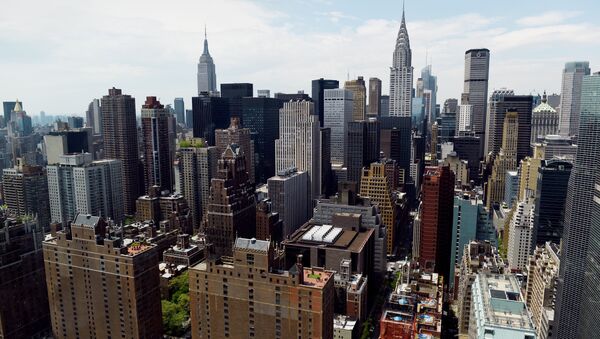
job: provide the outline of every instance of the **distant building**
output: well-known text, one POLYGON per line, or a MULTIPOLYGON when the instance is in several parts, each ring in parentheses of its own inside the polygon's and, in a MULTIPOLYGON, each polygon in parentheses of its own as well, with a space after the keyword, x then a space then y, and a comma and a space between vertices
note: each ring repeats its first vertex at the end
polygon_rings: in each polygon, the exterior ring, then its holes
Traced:
POLYGON ((215 130, 215 143, 219 156, 224 152, 228 145, 237 144, 244 154, 246 162, 246 168, 248 172, 250 181, 254 184, 255 178, 255 154, 254 143, 252 139, 251 130, 247 128, 242 128, 239 117, 232 117, 228 129, 219 129, 215 130))
POLYGON ((177 124, 181 124, 184 125, 186 124, 185 115, 185 110, 184 99, 182 98, 175 98, 174 100, 174 104, 175 116, 177 124))
POLYGON ((190 302, 192 334, 195 338, 280 338, 303 337, 333 338, 334 308, 334 272, 320 268, 304 268, 301 258, 287 269, 282 269, 283 259, 282 253, 268 241, 252 239, 236 238, 233 247, 233 258, 210 258, 190 268, 190 302))
POLYGON ((381 88, 382 83, 380 79, 376 78, 369 78, 369 86, 368 107, 368 111, 367 113, 368 117, 377 117, 381 116, 381 95, 382 97, 381 88))
POLYGON ((506 172, 517 169, 517 163, 518 125, 519 127, 518 112, 507 112, 504 124, 503 146, 494 162, 491 176, 489 177, 486 198, 488 210, 495 204, 499 204, 504 200, 504 195, 506 172))
POLYGON ((282 219, 282 237, 286 238, 302 225, 310 219, 312 212, 312 201, 309 194, 309 179, 308 172, 298 171, 294 168, 289 168, 278 172, 276 176, 269 178, 267 182, 268 188, 268 196, 272 203, 272 207, 273 211, 278 213, 281 221, 282 219))
POLYGON ((380 136, 379 122, 373 117, 368 120, 352 121, 347 124, 347 134, 346 139, 347 151, 344 162, 348 170, 346 180, 359 183, 361 176, 363 167, 368 166, 373 162, 379 161, 380 156, 379 152, 380 136))
POLYGON ((464 185, 469 185, 468 168, 468 162, 465 160, 461 160, 456 153, 457 152, 452 151, 445 157, 442 163, 443 166, 448 166, 454 174, 455 180, 455 186, 460 187, 464 185))
POLYGON ((192 216, 192 222, 194 229, 199 229, 208 209, 211 180, 217 176, 217 165, 220 155, 216 146, 207 146, 202 139, 193 139, 190 141, 182 141, 179 146, 180 161, 179 161, 181 181, 181 192, 186 199, 191 210, 192 216))
POLYGON ((3 181, 3 200, 9 213, 15 216, 22 217, 33 216, 37 217, 37 222, 45 231, 49 230, 51 216, 50 211, 47 174, 45 169, 40 166, 31 166, 18 162, 14 168, 8 168, 3 170, 2 183, 3 181))
POLYGON ((86 127, 91 127, 94 135, 102 135, 102 124, 103 126, 102 117, 102 112, 100 106, 100 101, 97 99, 93 99, 90 103, 86 112, 86 127))
MULTIPOLYGON (((488 113, 487 104, 489 73, 490 53, 489 49, 483 48, 481 49, 470 49, 465 52, 464 83, 464 88, 460 104, 472 106, 471 124, 474 135, 484 141, 487 133, 486 127, 489 123, 486 118, 488 113)), ((483 142, 480 149, 479 158, 483 157, 483 142)))
POLYGON ((527 307, 520 291, 520 285, 514 275, 501 275, 490 273, 479 273, 475 279, 472 289, 471 314, 469 328, 469 338, 480 339, 488 338, 491 333, 495 338, 515 338, 536 339, 536 330, 529 314, 527 307))
POLYGON ((381 117, 385 117, 389 116, 389 102, 390 100, 389 95, 382 95, 380 100, 381 104, 380 105, 381 117))
POLYGON ((519 172, 515 170, 506 170, 505 180, 504 197, 502 202, 506 204, 508 208, 512 208, 514 203, 519 200, 519 172))
POLYGON ((3 104, 3 111, 4 125, 7 126, 11 119, 11 113, 15 107, 17 101, 4 101, 3 104))
POLYGON ((312 80, 312 89, 311 96, 315 104, 314 113, 316 115, 319 117, 320 126, 324 127, 324 91, 328 89, 335 89, 339 88, 339 82, 336 80, 332 80, 320 78, 321 79, 312 80))
POLYGON ((403 10, 401 23, 395 44, 392 67, 390 67, 389 116, 400 117, 410 117, 412 109, 411 104, 413 81, 412 52, 410 47, 410 43, 408 33, 406 26, 404 10, 403 10))
POLYGON ((136 202, 136 219, 141 222, 153 221, 155 226, 165 222, 169 223, 168 229, 175 229, 184 234, 192 235, 194 231, 191 212, 186 200, 180 193, 176 193, 170 194, 165 191, 160 192, 158 186, 149 187, 149 194, 139 197, 136 202))
POLYGON ((42 248, 42 242, 44 238, 44 228, 38 224, 35 217, 14 219, 4 209, 0 214, 0 275, 0 320, 0 338, 28 338, 43 337, 50 334, 50 314, 48 306, 48 296, 44 271, 44 264, 42 248))
POLYGON ((555 157, 562 157, 568 160, 572 161, 575 159, 577 151, 577 144, 575 144, 572 138, 567 136, 553 135, 547 135, 540 143, 536 144, 536 147, 540 147, 543 151, 545 160, 550 160, 555 157))
POLYGON ((577 136, 579 124, 581 109, 582 81, 584 76, 589 76, 591 72, 588 61, 577 61, 573 62, 566 62, 563 70, 560 103, 560 125, 559 127, 560 135, 569 136, 577 136))
POLYGON ((224 129, 229 126, 231 113, 228 99, 222 97, 218 97, 205 95, 192 98, 193 119, 193 136, 196 138, 203 138, 210 146, 215 146, 215 129, 224 129))
MULTIPOLYGON (((109 94, 103 97, 101 101, 102 117, 103 126, 102 131, 104 142, 104 158, 120 160, 122 164, 122 182, 123 196, 122 201, 124 213, 128 215, 133 215, 135 211, 135 202, 137 198, 143 190, 143 180, 139 174, 140 167, 137 130, 135 100, 131 96, 122 94, 122 90, 114 88, 109 89, 109 94)), ((96 214, 97 211, 90 212, 96 214)))
MULTIPOLYGON (((283 101, 304 101, 302 100, 308 101, 312 101, 312 100, 308 94, 304 93, 304 91, 299 91, 296 93, 276 93, 275 92, 274 97, 283 101)), ((318 116, 317 119, 318 121, 318 116)))
POLYGON ((531 144, 543 139, 547 135, 554 135, 558 133, 559 125, 559 113, 553 107, 548 104, 545 91, 542 98, 542 103, 533 109, 532 113, 531 132, 531 144))
POLYGON ((145 182, 148 187, 156 185, 160 187, 161 191, 173 191, 173 163, 175 156, 175 117, 153 96, 149 96, 142 107, 141 112, 141 129, 143 138, 144 164, 145 182))
POLYGON ((281 221, 278 213, 273 211, 271 201, 268 199, 263 199, 257 203, 256 210, 256 238, 260 240, 283 241, 282 230, 282 221, 281 221))
POLYGON ((472 126, 473 105, 459 105, 458 107, 456 121, 457 126, 455 131, 459 134, 462 132, 467 132, 472 130, 472 126))
POLYGON ((270 90, 266 89, 262 89, 264 90, 257 90, 257 97, 262 97, 269 98, 270 96, 270 90))
POLYGON ((84 126, 84 117, 72 116, 68 118, 68 123, 70 128, 83 128, 84 126))
POLYGON ((92 156, 88 153, 61 156, 61 161, 57 164, 47 166, 48 178, 48 189, 50 201, 51 221, 65 224, 74 219, 78 213, 87 214, 99 214, 120 224, 124 219, 123 198, 122 194, 123 178, 121 161, 111 159, 92 161, 92 156))
POLYGON ((344 89, 352 92, 353 107, 352 114, 352 121, 357 121, 366 119, 366 97, 367 99, 365 82, 363 77, 359 76, 356 80, 350 80, 346 81, 344 85, 344 89))
MULTIPOLYGON (((228 83, 226 84, 221 84, 221 97, 227 99, 229 104, 229 114, 233 117, 241 117, 243 108, 242 105, 242 98, 249 97, 253 97, 253 84, 249 83, 228 83)), ((270 98, 267 96, 259 96, 257 97, 270 98)))
POLYGON ((517 271, 526 271, 526 266, 528 262, 528 258, 532 250, 532 239, 534 231, 534 204, 533 199, 526 199, 528 200, 518 202, 512 215, 509 225, 508 242, 506 246, 507 250, 507 259, 510 269, 517 271))
POLYGON ((44 136, 44 142, 46 153, 47 164, 57 164, 60 160, 60 156, 67 154, 80 153, 89 153, 95 156, 94 137, 92 128, 86 127, 87 128, 73 129, 51 132, 44 136))
POLYGON ((254 186, 250 183, 245 166, 245 158, 238 145, 229 145, 222 155, 218 163, 217 177, 211 179, 210 195, 207 212, 204 221, 204 230, 208 243, 212 244, 214 251, 217 255, 232 255, 232 246, 237 236, 250 237, 255 236, 255 209, 254 186))
POLYGON ((344 89, 328 89, 324 91, 324 122, 323 126, 331 129, 331 160, 332 164, 344 164, 345 156, 347 149, 346 139, 347 135, 347 124, 352 121, 353 107, 353 95, 351 91, 344 89))
POLYGON ((217 82, 214 62, 209 52, 207 39, 205 30, 204 48, 202 54, 200 57, 198 64, 197 80, 198 84, 198 94, 205 92, 209 93, 217 90, 216 86, 217 82))

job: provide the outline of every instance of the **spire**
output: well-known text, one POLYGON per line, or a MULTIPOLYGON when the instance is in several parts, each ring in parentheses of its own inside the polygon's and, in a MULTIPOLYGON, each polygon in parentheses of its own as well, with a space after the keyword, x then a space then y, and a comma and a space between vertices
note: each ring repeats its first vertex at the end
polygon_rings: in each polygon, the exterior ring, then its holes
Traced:
POLYGON ((22 106, 18 99, 17 98, 13 111, 16 112, 21 112, 22 110, 22 106))
POLYGON ((402 7, 402 14, 401 27, 405 27, 405 0, 403 0, 402 7))
POLYGON ((205 32, 204 46, 203 55, 211 56, 210 55, 208 47, 207 35, 206 24, 205 25, 205 32))
POLYGON ((544 90, 542 98, 542 103, 546 103, 547 101, 547 95, 545 90, 544 90))

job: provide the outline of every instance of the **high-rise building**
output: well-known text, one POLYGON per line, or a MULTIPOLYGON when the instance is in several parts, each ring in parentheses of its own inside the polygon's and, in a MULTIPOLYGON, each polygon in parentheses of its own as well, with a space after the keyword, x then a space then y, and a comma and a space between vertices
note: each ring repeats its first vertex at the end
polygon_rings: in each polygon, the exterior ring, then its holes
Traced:
POLYGON ((42 242, 44 238, 44 230, 37 222, 36 218, 13 218, 3 209, 0 213, 0 233, 4 236, 0 237, 0 297, 2 301, 0 305, 0 338, 28 338, 43 337, 49 334, 50 324, 50 315, 48 307, 48 296, 46 288, 42 247, 42 242))
POLYGON ((367 99, 365 82, 363 77, 359 76, 356 80, 350 80, 346 81, 344 85, 344 89, 352 92, 353 106, 352 117, 352 121, 364 120, 366 117, 366 99, 367 99))
POLYGON ((380 156, 380 129, 379 121, 375 118, 369 118, 368 120, 354 121, 348 123, 347 127, 348 133, 346 141, 347 147, 346 157, 344 162, 347 168, 347 180, 359 183, 363 167, 368 167, 371 163, 379 160, 380 156))
POLYGON ((390 99, 389 95, 382 95, 380 101, 380 105, 381 117, 388 117, 389 115, 389 107, 390 99))
POLYGON ((416 91, 415 96, 423 99, 424 109, 424 115, 427 119, 429 125, 433 124, 436 120, 437 116, 436 102, 437 88, 437 77, 432 75, 431 65, 427 65, 427 66, 423 68, 421 72, 421 77, 417 81, 416 91))
POLYGON ((267 240, 279 242, 283 240, 282 233, 282 221, 281 221, 278 213, 273 211, 271 201, 268 199, 263 199, 257 203, 256 210, 256 238, 260 240, 267 240))
POLYGON ((97 99, 93 99, 88 106, 88 110, 86 112, 86 127, 92 127, 93 134, 97 135, 102 134, 102 114, 100 106, 100 101, 97 99))
POLYGON ((275 93, 273 97, 281 100, 285 102, 286 101, 312 101, 312 100, 308 94, 304 93, 304 90, 300 90, 295 93, 275 93))
POLYGON ((487 154, 491 153, 495 157, 500 150, 503 137, 503 125, 507 112, 516 112, 518 120, 517 151, 517 163, 527 156, 531 155, 531 130, 533 97, 530 95, 514 95, 511 91, 503 90, 494 92, 490 100, 488 132, 486 138, 487 154))
POLYGON ((544 139, 546 135, 554 135, 558 133, 559 123, 559 116, 558 111, 548 104, 546 92, 543 93, 541 104, 534 108, 532 112, 531 131, 531 143, 534 143, 544 139))
POLYGON ((177 124, 185 125, 185 110, 184 99, 182 98, 175 98, 174 101, 174 107, 176 120, 177 124))
POLYGON ((515 202, 519 200, 519 172, 516 170, 506 170, 505 182, 504 197, 502 202, 506 204, 508 208, 512 208, 515 202))
POLYGON ((537 332, 537 338, 545 339, 554 337, 553 334, 556 327, 554 320, 557 278, 560 264, 558 244, 547 242, 542 245, 536 247, 534 253, 530 256, 527 273, 526 301, 527 306, 531 313, 531 317, 537 332))
POLYGON ((148 96, 141 110, 141 128, 143 139, 144 163, 145 181, 147 188, 155 185, 160 187, 161 191, 172 191, 173 187, 173 166, 175 147, 175 117, 153 96, 148 96))
POLYGON ((279 137, 275 142, 275 150, 276 172, 284 171, 291 168, 295 168, 299 171, 307 172, 309 184, 309 196, 316 200, 321 194, 322 175, 321 162, 321 149, 320 130, 318 118, 314 113, 314 103, 307 101, 290 101, 284 103, 279 115, 279 137))
POLYGON ((270 90, 266 89, 262 89, 257 90, 257 97, 270 97, 270 90))
MULTIPOLYGON (((486 126, 488 86, 489 73, 490 51, 484 48, 482 49, 470 49, 465 52, 464 87, 463 94, 461 98, 461 104, 466 105, 472 105, 472 116, 471 123, 474 134, 484 140, 486 132, 486 126)), ((480 158, 483 156, 483 148, 481 148, 480 158)))
POLYGON ((284 257, 279 249, 275 248, 272 242, 254 239, 236 238, 232 258, 221 258, 211 257, 190 268, 190 303, 192 334, 194 338, 297 338, 333 338, 334 308, 334 272, 318 268, 303 268, 302 259, 282 271, 284 257))
POLYGON ((50 132, 46 135, 44 135, 44 142, 46 154, 46 159, 48 164, 54 164, 59 162, 59 157, 62 155, 76 153, 90 153, 95 156, 94 137, 92 127, 84 127, 86 128, 73 129, 50 132))
POLYGON ((203 52, 199 59, 197 76, 198 90, 198 95, 204 92, 209 93, 217 91, 217 82, 216 78, 215 65, 213 59, 209 53, 207 37, 205 30, 205 35, 203 52))
POLYGON ((386 168, 384 163, 372 163, 369 168, 364 168, 360 182, 360 195, 365 198, 369 198, 373 202, 379 205, 383 223, 387 231, 387 254, 390 255, 394 253, 395 241, 398 232, 397 217, 397 208, 394 196, 390 182, 392 181, 387 178, 386 168))
POLYGON ((455 268, 460 265, 465 247, 470 243, 475 240, 488 243, 496 248, 497 244, 495 230, 490 216, 483 203, 481 192, 470 191, 466 191, 454 198, 451 245, 450 260, 450 270, 448 282, 450 289, 454 287, 455 268))
POLYGON ((69 128, 83 128, 84 126, 84 119, 83 117, 75 116, 70 116, 72 117, 68 117, 68 122, 69 128))
POLYGON ((510 269, 514 271, 526 271, 526 267, 528 263, 529 256, 532 251, 532 240, 534 229, 534 203, 533 199, 529 198, 528 199, 519 201, 516 205, 509 224, 507 250, 507 261, 510 269))
POLYGON ((469 328, 469 338, 476 339, 486 339, 493 333, 493 338, 517 338, 532 339, 536 338, 536 330, 523 297, 520 290, 520 284, 514 275, 507 274, 481 273, 475 278, 472 289, 470 323, 469 328))
POLYGON ((221 90, 221 97, 228 99, 229 105, 229 114, 234 117, 241 117, 242 113, 242 98, 249 97, 253 97, 253 83, 228 83, 226 84, 221 84, 220 88, 221 90))
POLYGON ((141 222, 151 222, 155 225, 160 225, 160 229, 171 230, 176 230, 181 233, 190 235, 194 233, 191 211, 184 196, 180 193, 170 193, 166 191, 161 192, 159 186, 154 186, 149 188, 148 194, 138 198, 136 202, 136 219, 141 222))
POLYGON ((335 193, 337 188, 334 182, 334 177, 333 172, 331 166, 331 128, 320 128, 320 140, 321 162, 320 169, 321 167, 321 192, 322 196, 327 197, 335 193))
POLYGON ((121 161, 112 159, 93 161, 90 153, 80 153, 61 156, 59 164, 47 165, 48 177, 48 189, 50 201, 51 221, 64 224, 73 220, 78 213, 89 214, 98 214, 105 218, 110 218, 118 223, 124 220, 122 188, 123 184, 122 167, 121 161))
POLYGON ((311 95, 313 100, 315 104, 314 110, 314 114, 319 117, 320 126, 323 127, 324 125, 324 91, 328 89, 335 89, 339 88, 339 81, 335 80, 326 79, 320 78, 321 79, 312 80, 312 90, 311 95))
POLYGON ((199 229, 208 209, 211 181, 217 174, 217 165, 219 157, 222 155, 215 146, 207 146, 203 140, 199 139, 188 140, 182 141, 179 146, 180 161, 179 161, 181 181, 181 192, 186 199, 191 210, 193 228, 199 229))
POLYGON ((559 244, 563 234, 566 196, 567 196, 569 179, 573 165, 572 162, 560 159, 554 159, 552 160, 543 160, 538 170, 535 207, 535 214, 534 243, 540 245, 548 241, 559 244))
POLYGON ((519 165, 519 188, 518 195, 517 199, 520 201, 525 199, 530 196, 535 196, 537 188, 538 176, 538 170, 541 166, 542 158, 541 154, 538 154, 531 157, 527 157, 522 160, 519 165))
POLYGON ((275 175, 276 171, 274 141, 279 138, 279 111, 283 104, 281 100, 273 98, 256 98, 246 97, 242 99, 242 123, 244 127, 250 129, 251 131, 255 149, 255 183, 266 183, 267 179, 275 175))
POLYGON ((249 238, 255 236, 255 208, 254 186, 250 183, 245 166, 245 158, 238 145, 229 145, 219 159, 217 177, 212 179, 207 214, 204 220, 204 229, 208 242, 212 244, 214 251, 217 255, 232 255, 232 245, 238 236, 249 238))
POLYGON ((380 79, 374 77, 369 79, 369 84, 368 107, 368 111, 367 113, 369 117, 378 117, 382 115, 381 106, 381 98, 382 94, 381 91, 381 87, 382 83, 380 79))
POLYGON ((49 230, 50 222, 50 211, 47 176, 45 169, 40 166, 29 166, 19 161, 14 168, 3 169, 3 193, 4 203, 9 213, 18 217, 36 216, 38 224, 45 230, 49 230))
POLYGON ((421 219, 420 230, 419 249, 420 247, 419 259, 420 267, 427 271, 438 273, 445 277, 450 277, 450 267, 451 249, 450 240, 452 233, 452 225, 454 190, 454 175, 449 168, 440 166, 441 167, 427 167, 425 170, 422 188, 422 203, 420 211, 420 219, 421 219))
MULTIPOLYGON (((123 201, 124 213, 128 215, 133 215, 135 211, 135 202, 141 191, 143 191, 142 181, 139 174, 140 163, 138 151, 138 142, 135 103, 135 99, 128 95, 123 95, 121 89, 113 88, 109 89, 109 94, 103 97, 101 103, 103 128, 102 132, 104 140, 104 157, 107 159, 113 159, 120 160, 122 165, 122 175, 123 201)), ((97 213, 96 210, 91 213, 97 213)))
POLYGON ((193 124, 193 110, 189 109, 186 109, 185 112, 185 125, 188 129, 192 129, 194 125, 193 124))
POLYGON ((282 238, 286 238, 302 225, 310 219, 312 212, 312 201, 309 194, 309 180, 307 172, 298 171, 293 167, 288 169, 279 171, 276 176, 269 178, 267 182, 268 188, 268 196, 272 203, 272 207, 273 211, 278 213, 283 227, 282 238))
POLYGON ((61 230, 46 238, 43 244, 46 278, 49 299, 53 333, 55 337, 66 338, 95 338, 122 337, 143 339, 162 338, 162 321, 159 283, 158 252, 155 246, 130 239, 124 240, 112 231, 112 227, 99 217, 79 213, 68 230, 61 230))
POLYGON ((471 299, 473 283, 479 273, 484 273, 503 274, 505 270, 505 266, 497 249, 488 242, 477 241, 473 241, 464 246, 462 259, 457 273, 458 277, 452 277, 455 281, 458 280, 455 284, 455 298, 458 310, 457 314, 459 334, 465 335, 469 332, 469 328, 471 312, 471 299))
POLYGON ((549 160, 556 157, 563 158, 567 160, 572 161, 575 159, 577 151, 577 145, 574 141, 572 137, 567 136, 555 135, 547 135, 540 143, 535 145, 535 146, 543 149, 544 157, 545 160, 549 160))
POLYGON ((471 131, 472 125, 473 105, 459 105, 457 110, 456 123, 456 131, 458 135, 462 133, 471 131))
POLYGON ((254 184, 255 178, 255 163, 254 161, 255 157, 254 142, 253 142, 250 129, 246 128, 242 128, 239 117, 232 117, 228 128, 215 130, 215 143, 219 156, 224 152, 228 145, 236 143, 244 154, 246 162, 246 168, 248 172, 250 181, 254 184))
POLYGON ((411 139, 411 117, 383 117, 379 119, 380 123, 380 149, 384 156, 387 158, 395 160, 399 168, 404 171, 404 177, 409 178, 410 169, 411 139))
POLYGON ((4 125, 7 126, 11 119, 11 113, 15 107, 17 101, 4 101, 3 104, 3 111, 4 125))
POLYGON ((600 157, 598 146, 600 135, 600 71, 592 75, 583 77, 581 89, 581 110, 578 137, 578 152, 570 178, 567 198, 558 293, 557 308, 558 338, 567 338, 569 333, 578 333, 578 337, 597 337, 597 325, 600 320, 600 314, 597 304, 600 294, 597 287, 600 279, 600 268, 598 262, 600 254, 600 157), (578 326, 578 332, 574 332, 573 326, 578 326))
POLYGON ((403 8, 401 24, 397 37, 393 57, 393 62, 390 71, 390 85, 389 116, 411 117, 412 108, 412 104, 411 100, 412 96, 413 76, 412 57, 408 32, 406 26, 404 9, 403 8))
POLYGON ((488 181, 486 200, 488 209, 489 209, 495 204, 499 204, 504 200, 504 195, 506 172, 508 171, 517 169, 517 161, 518 125, 519 127, 518 116, 518 112, 507 112, 504 121, 504 128, 502 148, 501 149, 493 164, 492 173, 488 181))
POLYGON ((589 62, 586 61, 566 62, 562 74, 562 82, 560 102, 560 123, 559 130, 561 135, 570 136, 577 136, 581 109, 582 83, 583 77, 590 74, 589 62))
POLYGON ((351 91, 344 89, 328 89, 324 91, 324 121, 323 126, 331 129, 331 163, 340 165, 344 164, 345 156, 347 152, 347 145, 346 141, 347 135, 348 122, 352 121, 353 103, 353 95, 351 91))
POLYGON ((193 134, 194 138, 203 138, 210 146, 215 146, 215 129, 224 129, 228 127, 230 120, 230 112, 228 99, 219 97, 203 95, 201 96, 192 98, 193 122, 193 134))

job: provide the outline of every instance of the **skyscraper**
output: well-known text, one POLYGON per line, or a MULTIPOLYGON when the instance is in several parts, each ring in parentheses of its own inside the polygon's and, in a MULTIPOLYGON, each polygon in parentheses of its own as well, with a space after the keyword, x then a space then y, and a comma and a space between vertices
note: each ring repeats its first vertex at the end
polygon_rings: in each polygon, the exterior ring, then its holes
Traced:
POLYGON ((198 230, 208 209, 211 180, 216 177, 218 160, 221 154, 216 146, 208 146, 202 139, 194 139, 182 141, 179 146, 180 161, 179 161, 181 180, 181 192, 186 199, 191 210, 193 227, 198 230))
POLYGON ((100 101, 97 99, 93 99, 90 103, 86 112, 86 127, 91 127, 94 134, 102 134, 102 114, 100 106, 100 101))
POLYGON ((533 199, 529 198, 518 202, 513 213, 509 224, 507 250, 507 261, 511 270, 520 271, 526 271, 530 253, 532 253, 534 246, 532 246, 532 239, 534 231, 534 204, 533 199))
POLYGON ((266 183, 268 178, 275 175, 276 171, 274 141, 279 138, 279 110, 283 104, 281 100, 273 98, 258 98, 246 97, 242 99, 242 123, 244 127, 250 129, 254 143, 255 155, 255 183, 266 183))
POLYGON ((345 156, 347 152, 347 146, 346 142, 348 122, 352 121, 353 105, 353 96, 351 91, 344 89, 328 89, 324 91, 324 121, 323 126, 331 129, 331 163, 339 165, 344 164, 345 156))
POLYGON ((347 134, 346 139, 347 151, 344 162, 347 168, 347 180, 359 183, 361 176, 363 167, 368 166, 372 163, 379 160, 380 140, 380 136, 379 121, 375 118, 369 118, 368 120, 352 121, 347 124, 347 134))
POLYGON ((37 216, 37 222, 43 229, 48 230, 50 223, 50 211, 47 176, 45 169, 40 166, 30 166, 18 161, 15 167, 3 170, 3 186, 4 202, 9 212, 18 217, 33 216, 37 216))
POLYGON ((197 97, 192 97, 193 123, 193 134, 194 138, 202 138, 211 146, 215 146, 215 129, 224 129, 228 127, 230 122, 230 113, 229 100, 225 98, 205 95, 202 95, 197 97))
POLYGON ((4 101, 3 104, 3 110, 4 124, 7 126, 11 119, 11 113, 13 110, 16 104, 16 101, 4 101))
POLYGON ((157 339, 162 337, 162 322, 159 284, 158 253, 157 246, 129 239, 128 243, 112 231, 111 227, 100 217, 83 214, 78 214, 70 226, 70 230, 61 230, 46 238, 43 244, 45 267, 53 334, 61 338, 95 338, 122 337, 140 339, 157 339))
POLYGON ((124 213, 132 216, 135 212, 135 201, 143 190, 143 182, 139 175, 139 164, 137 127, 136 120, 135 99, 128 95, 123 95, 121 89, 113 88, 109 89, 109 95, 103 96, 101 105, 103 120, 103 125, 102 132, 104 140, 104 153, 106 159, 116 159, 121 161, 122 165, 122 179, 124 213))
POLYGON ((207 38, 205 29, 204 50, 199 60, 198 67, 197 79, 198 85, 198 95, 204 92, 209 93, 216 91, 216 78, 215 65, 211 56, 209 52, 207 38))
POLYGON ((284 103, 279 115, 279 137, 275 142, 276 172, 283 171, 291 168, 295 168, 299 171, 307 172, 310 188, 309 195, 314 199, 318 198, 321 194, 321 178, 322 174, 321 163, 321 150, 320 131, 318 118, 314 113, 314 103, 307 101, 292 101, 284 103))
POLYGON ((359 76, 356 80, 350 80, 346 81, 343 88, 352 92, 353 103, 352 121, 364 120, 366 117, 366 88, 363 76, 359 76))
POLYGON ((457 109, 456 126, 456 133, 459 134, 471 131, 472 127, 473 105, 459 105, 457 109))
POLYGON ((215 144, 219 156, 223 154, 228 145, 233 144, 237 144, 241 149, 245 156, 246 166, 249 175, 249 179, 253 184, 255 181, 255 153, 254 142, 253 142, 250 129, 246 128, 242 128, 239 117, 232 117, 228 129, 219 129, 215 130, 215 144))
POLYGON ((254 186, 250 183, 246 169, 244 156, 238 145, 229 145, 218 162, 218 170, 217 177, 212 179, 209 202, 204 229, 207 241, 213 245, 214 252, 218 255, 232 256, 232 246, 238 236, 251 238, 255 236, 255 207, 254 186))
POLYGON ((184 99, 182 98, 175 98, 174 101, 174 107, 176 119, 177 124, 181 124, 185 125, 185 112, 184 99))
POLYGON ((411 117, 382 117, 379 119, 380 123, 380 149, 386 158, 395 160, 397 164, 404 172, 405 181, 407 181, 410 173, 411 149, 411 117))
POLYGON ((242 98, 247 97, 253 97, 253 83, 227 83, 220 85, 221 93, 221 97, 227 99, 229 103, 229 114, 234 117, 241 117, 242 113, 242 98))
POLYGON ((173 187, 173 166, 175 147, 175 119, 171 113, 153 96, 148 96, 141 110, 141 129, 143 137, 144 167, 146 188, 153 186, 159 186, 162 191, 172 191, 173 187))
POLYGON ((268 179, 268 196, 272 203, 272 207, 273 211, 279 213, 280 220, 282 221, 282 238, 286 238, 302 225, 309 220, 312 215, 312 201, 309 194, 309 180, 307 172, 297 171, 294 167, 289 169, 278 171, 277 175, 268 179))
POLYGON ((378 117, 382 115, 381 112, 381 80, 373 77, 374 78, 369 78, 369 88, 368 107, 368 111, 367 113, 369 117, 378 117))
POLYGON ((419 262, 421 268, 427 271, 438 273, 445 277, 446 282, 450 277, 450 267, 451 249, 450 240, 452 233, 452 223, 454 191, 454 174, 450 171, 449 167, 441 166, 439 167, 426 167, 423 178, 422 193, 422 204, 420 210, 420 217, 419 262))
MULTIPOLYGON (((464 89, 461 104, 473 106, 472 115, 472 131, 483 140, 485 135, 486 124, 487 106, 488 81, 489 77, 489 66, 490 50, 485 49, 470 49, 465 52, 465 60, 464 89)), ((483 156, 483 147, 480 152, 480 157, 483 156)))
POLYGON ((411 99, 412 95, 413 78, 412 55, 410 47, 410 43, 405 21, 405 14, 403 8, 401 25, 398 33, 394 51, 392 67, 390 69, 390 85, 389 116, 411 117, 412 105, 411 99))
POLYGON ((335 89, 339 88, 339 82, 336 80, 332 80, 320 78, 321 79, 312 80, 312 90, 311 95, 313 100, 315 104, 314 110, 314 114, 319 117, 320 126, 323 127, 324 125, 324 91, 327 89, 335 89))
POLYGON ((492 173, 488 181, 486 200, 486 206, 490 209, 495 204, 500 204, 504 199, 504 195, 506 172, 517 169, 517 160, 518 126, 518 112, 507 112, 504 121, 504 128, 502 148, 494 161, 493 166, 492 173))
POLYGON ((570 136, 577 135, 581 108, 582 82, 583 77, 590 74, 589 62, 585 61, 578 61, 574 62, 566 62, 562 75, 562 84, 560 102, 560 123, 559 130, 561 135, 570 136))
POLYGON ((93 161, 90 153, 79 153, 78 154, 66 155, 61 156, 59 164, 47 165, 48 177, 48 189, 50 201, 50 207, 52 222, 65 223, 73 221, 77 213, 101 215, 105 218, 110 218, 118 223, 124 220, 122 188, 123 182, 121 161, 112 159, 93 161))
POLYGON ((581 88, 581 113, 579 122, 577 155, 571 172, 565 208, 565 217, 559 279, 557 292, 556 319, 558 325, 557 338, 572 338, 575 333, 580 337, 594 337, 597 333, 598 309, 596 302, 598 282, 600 277, 596 260, 598 260, 598 225, 594 211, 597 193, 597 186, 600 175, 600 99, 600 72, 590 76, 583 76, 581 88))
POLYGON ((389 95, 382 95, 381 98, 381 109, 380 107, 381 115, 379 116, 384 117, 388 117, 389 115, 389 105, 390 99, 389 95))
POLYGON ((423 68, 421 72, 421 76, 417 82, 417 86, 415 95, 418 97, 423 98, 424 106, 424 114, 430 126, 432 124, 436 121, 437 115, 437 104, 436 100, 437 94, 437 77, 432 74, 431 64, 427 66, 423 68))

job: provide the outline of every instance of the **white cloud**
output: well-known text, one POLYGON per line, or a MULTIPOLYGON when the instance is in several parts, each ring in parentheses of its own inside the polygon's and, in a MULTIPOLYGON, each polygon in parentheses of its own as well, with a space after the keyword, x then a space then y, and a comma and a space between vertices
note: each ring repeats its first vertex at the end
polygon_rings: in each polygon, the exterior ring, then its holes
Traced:
MULTIPOLYGON (((0 73, 6 81, 0 82, 0 100, 22 99, 30 113, 36 114, 42 109, 51 114, 82 114, 91 99, 105 94, 107 88, 115 86, 136 97, 139 106, 146 95, 155 95, 168 102, 175 97, 185 96, 188 104, 196 89, 196 63, 201 53, 205 22, 207 24, 210 49, 216 64, 218 82, 253 82, 255 89, 269 88, 273 92, 291 92, 302 89, 310 93, 310 80, 321 77, 345 80, 348 72, 351 76, 380 77, 386 93, 394 44, 400 20, 358 19, 337 10, 328 11, 328 20, 352 19, 326 27, 300 27, 294 19, 300 13, 285 13, 275 8, 276 1, 261 4, 242 0, 214 1, 180 1, 169 3, 160 0, 96 1, 55 0, 51 3, 40 2, 33 6, 26 1, 5 3, 0 16, 0 73)), ((583 22, 535 25, 531 19, 525 20, 531 25, 515 27, 512 21, 476 13, 467 13, 459 16, 424 21, 407 19, 412 48, 416 79, 425 62, 425 49, 433 60, 433 70, 438 77, 440 101, 448 97, 459 97, 462 90, 464 51, 470 48, 487 47, 492 51, 491 88, 505 86, 524 91, 547 86, 550 91, 560 90, 560 70, 565 60, 588 59, 599 55, 598 46, 591 44, 600 36, 600 26, 583 22)))
POLYGON ((562 23, 572 18, 579 16, 582 13, 578 11, 547 11, 541 13, 537 15, 524 17, 517 20, 516 19, 516 23, 523 26, 539 26, 554 25, 562 23))

